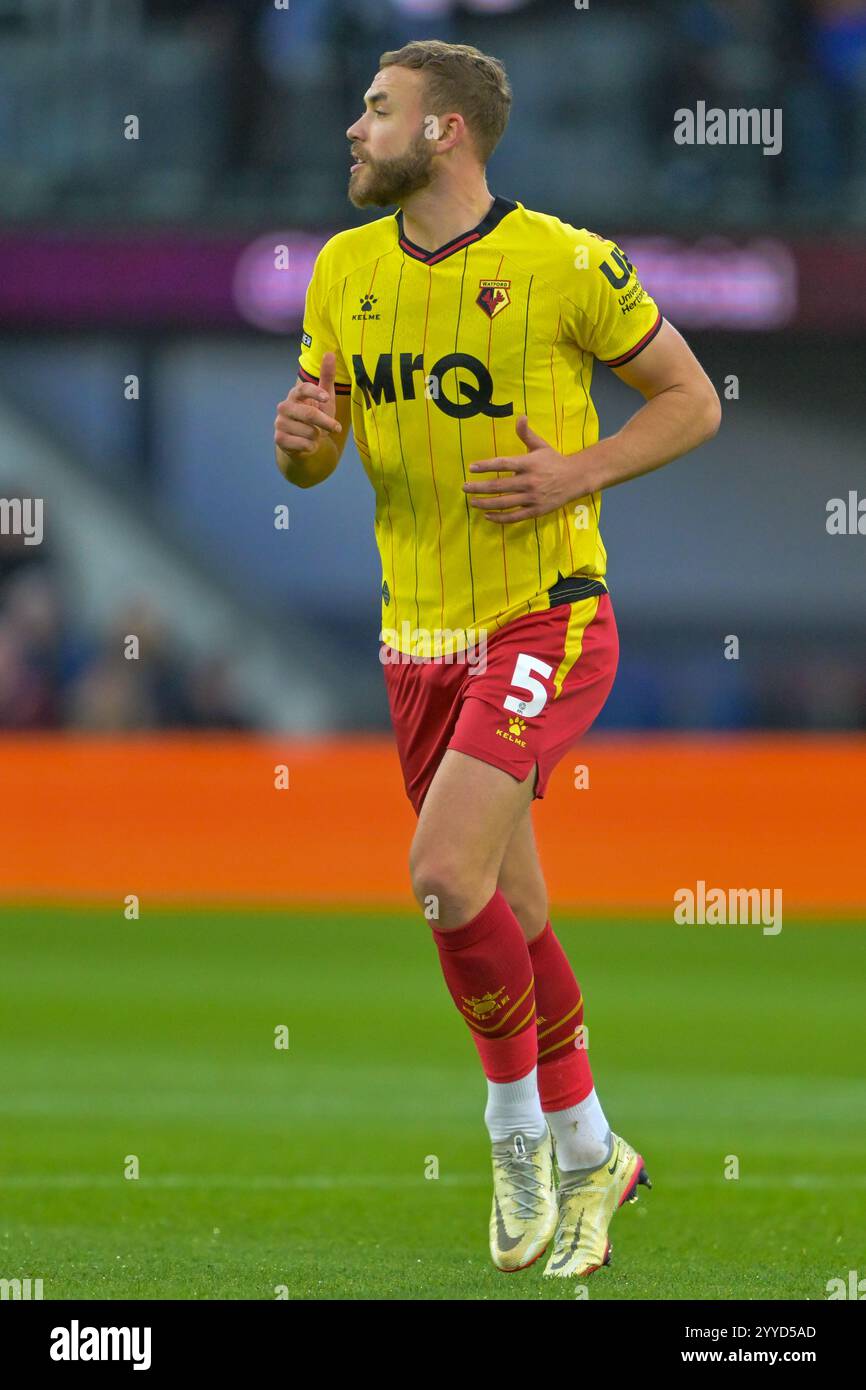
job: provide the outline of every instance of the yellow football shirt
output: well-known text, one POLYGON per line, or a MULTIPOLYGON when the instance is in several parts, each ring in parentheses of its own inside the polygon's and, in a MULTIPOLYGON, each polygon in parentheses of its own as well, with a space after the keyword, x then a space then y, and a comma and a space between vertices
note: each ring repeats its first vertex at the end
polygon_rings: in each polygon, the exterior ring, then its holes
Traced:
POLYGON ((588 495, 548 515, 506 525, 489 522, 462 489, 472 461, 525 452, 513 425, 525 413, 532 428, 562 453, 575 453, 598 440, 598 418, 589 393, 594 358, 616 367, 632 359, 658 332, 663 318, 622 250, 613 242, 499 196, 479 225, 430 253, 404 236, 401 211, 333 236, 320 250, 307 293, 300 362, 301 379, 317 381, 324 352, 335 351, 337 391, 351 394, 352 431, 375 496, 375 533, 382 566, 382 638, 398 651, 430 658, 474 646, 515 617, 600 590, 607 556, 599 530, 600 493, 588 495))

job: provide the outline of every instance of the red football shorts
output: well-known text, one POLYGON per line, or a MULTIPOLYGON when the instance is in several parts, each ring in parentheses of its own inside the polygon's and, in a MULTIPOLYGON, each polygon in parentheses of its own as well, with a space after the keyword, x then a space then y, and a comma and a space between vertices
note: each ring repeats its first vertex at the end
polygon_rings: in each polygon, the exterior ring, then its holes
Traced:
POLYGON ((618 665, 619 643, 610 596, 605 593, 516 618, 487 638, 486 659, 472 666, 464 656, 449 663, 440 659, 413 660, 381 643, 380 648, 392 721, 407 794, 417 814, 446 749, 455 749, 506 771, 522 782, 537 765, 536 798, 543 798, 552 769, 595 720, 610 692, 618 665))

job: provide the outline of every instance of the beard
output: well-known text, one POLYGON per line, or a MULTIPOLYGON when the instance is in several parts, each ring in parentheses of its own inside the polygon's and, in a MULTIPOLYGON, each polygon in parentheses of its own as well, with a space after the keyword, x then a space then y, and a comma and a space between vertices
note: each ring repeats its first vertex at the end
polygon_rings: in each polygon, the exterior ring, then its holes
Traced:
POLYGON ((361 170, 350 176, 348 196, 355 207, 378 206, 382 207, 401 203, 409 194, 429 186, 433 176, 433 143, 421 134, 405 154, 387 159, 365 161, 361 170))

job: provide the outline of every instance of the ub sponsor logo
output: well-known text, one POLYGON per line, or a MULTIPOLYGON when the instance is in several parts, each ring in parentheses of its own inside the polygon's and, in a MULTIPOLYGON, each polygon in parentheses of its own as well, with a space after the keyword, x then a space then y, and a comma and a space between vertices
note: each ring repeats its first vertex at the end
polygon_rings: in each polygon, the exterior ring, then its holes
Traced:
POLYGON ((634 266, 624 251, 615 245, 610 254, 613 267, 606 261, 601 261, 598 268, 614 289, 624 289, 634 272, 634 266))
POLYGON ((625 293, 620 295, 618 301, 622 314, 626 315, 640 306, 646 296, 646 292, 638 281, 625 293))

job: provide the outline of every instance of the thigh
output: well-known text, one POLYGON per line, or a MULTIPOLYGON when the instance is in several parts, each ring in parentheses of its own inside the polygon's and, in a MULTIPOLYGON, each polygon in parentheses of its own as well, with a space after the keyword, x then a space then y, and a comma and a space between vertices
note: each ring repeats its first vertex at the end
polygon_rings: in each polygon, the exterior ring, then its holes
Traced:
POLYGON ((435 774, 420 813, 413 848, 416 860, 432 853, 459 878, 468 870, 481 883, 489 881, 495 886, 504 854, 516 827, 532 800, 535 780, 534 768, 530 770, 523 781, 488 763, 452 749, 447 749, 435 774))
POLYGON ((391 720, 406 793, 415 811, 419 812, 454 731, 461 706, 460 695, 467 673, 467 666, 429 661, 414 662, 384 644, 380 649, 391 720))

